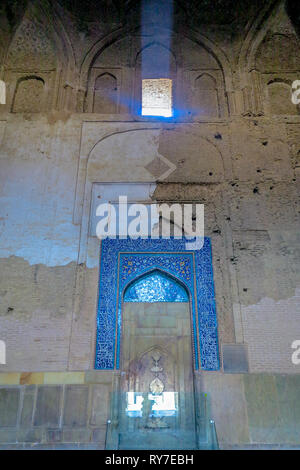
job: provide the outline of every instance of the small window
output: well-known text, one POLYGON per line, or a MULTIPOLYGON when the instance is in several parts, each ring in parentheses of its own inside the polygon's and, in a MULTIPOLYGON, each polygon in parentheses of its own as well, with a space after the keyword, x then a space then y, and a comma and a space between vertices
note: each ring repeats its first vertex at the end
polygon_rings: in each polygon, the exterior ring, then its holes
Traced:
POLYGON ((173 115, 172 104, 172 79, 167 79, 162 78, 158 79, 142 79, 142 116, 155 116, 170 117, 173 115))

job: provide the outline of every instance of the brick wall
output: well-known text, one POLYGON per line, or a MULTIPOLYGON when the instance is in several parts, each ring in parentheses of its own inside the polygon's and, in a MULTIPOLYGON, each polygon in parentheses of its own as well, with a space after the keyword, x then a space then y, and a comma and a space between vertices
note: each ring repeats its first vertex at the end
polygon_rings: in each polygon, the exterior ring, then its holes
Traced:
POLYGON ((291 357, 294 350, 290 347, 294 340, 300 340, 300 289, 296 289, 295 296, 284 300, 275 301, 269 298, 264 298, 257 304, 242 308, 242 312, 244 335, 245 342, 248 344, 249 364, 251 372, 300 373, 300 365, 293 365, 291 357))

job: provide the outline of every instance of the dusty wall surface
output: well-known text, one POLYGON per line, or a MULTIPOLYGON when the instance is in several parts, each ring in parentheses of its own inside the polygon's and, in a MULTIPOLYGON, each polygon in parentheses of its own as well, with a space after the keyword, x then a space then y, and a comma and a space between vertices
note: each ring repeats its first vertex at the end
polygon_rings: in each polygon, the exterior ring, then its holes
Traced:
POLYGON ((150 162, 162 156, 176 165, 176 170, 163 182, 156 182, 153 201, 199 202, 205 205, 205 235, 212 237, 215 285, 218 315, 220 343, 248 343, 250 371, 297 373, 297 367, 291 363, 291 343, 299 336, 297 290, 300 284, 299 261, 299 224, 297 172, 293 169, 288 143, 283 139, 286 128, 284 123, 255 122, 249 119, 238 126, 238 121, 223 123, 164 124, 160 123, 104 123, 97 121, 87 121, 80 115, 55 124, 46 123, 39 131, 39 121, 20 121, 20 117, 7 116, 2 143, 2 198, 3 204, 1 256, 1 338, 6 341, 8 362, 0 368, 18 371, 39 370, 84 370, 93 365, 99 259, 99 241, 91 235, 89 227, 92 184, 98 182, 155 182, 150 162), (270 165, 268 177, 249 175, 248 146, 239 155, 241 140, 258 147, 250 151, 249 160, 255 155, 263 173, 269 158, 276 160, 277 167, 270 165), (81 220, 81 227, 74 224, 74 213, 81 220), (231 174, 239 170, 238 180, 231 174), (79 144, 78 130, 82 133, 79 144), (214 138, 219 133, 223 139, 214 138), (84 158, 91 148, 88 159, 84 158))
POLYGON ((110 415, 110 399, 112 376, 112 372, 84 373, 57 373, 28 373, 9 375, 1 374, 0 397, 1 420, 0 433, 1 449, 23 448, 28 449, 38 448, 45 449, 103 449, 105 445, 107 419, 110 415), (3 386, 3 382, 11 384, 3 386))
POLYGON ((300 417, 296 391, 299 386, 299 375, 261 374, 205 374, 198 378, 201 389, 209 393, 211 404, 211 415, 215 421, 220 447, 224 449, 232 449, 241 448, 245 449, 258 448, 266 449, 271 448, 299 448, 299 423, 300 417), (225 401, 228 407, 222 406, 225 401))
MULTIPOLYGON (((113 388, 114 372, 90 371, 88 372, 64 372, 0 374, 0 404, 1 418, 0 435, 1 449, 105 449, 107 419, 111 419, 110 399, 113 388)), ((209 411, 209 417, 215 421, 220 449, 299 449, 299 435, 300 413, 298 401, 299 375, 267 374, 226 374, 218 372, 196 374, 195 383, 197 393, 205 393, 209 411)))
MULTIPOLYGON (((96 182, 154 183, 153 201, 203 203, 205 207, 205 235, 211 237, 222 371, 206 375, 198 383, 212 398, 212 411, 223 447, 248 444, 297 444, 292 436, 293 416, 286 426, 283 422, 286 412, 280 393, 294 393, 298 385, 300 366, 292 363, 292 342, 300 338, 300 290, 299 209, 300 125, 299 107, 291 103, 291 82, 300 78, 299 38, 282 2, 265 1, 262 7, 251 1, 247 19, 239 11, 238 26, 224 17, 220 28, 211 27, 209 18, 201 29, 197 24, 196 11, 183 16, 175 9, 174 31, 169 39, 171 72, 174 83, 174 108, 178 113, 169 120, 142 117, 139 113, 142 44, 155 47, 155 53, 165 46, 166 32, 160 23, 154 31, 150 23, 145 32, 146 44, 137 27, 138 10, 134 9, 116 16, 119 30, 107 15, 96 24, 87 19, 88 32, 79 31, 75 15, 64 9, 61 2, 53 2, 53 21, 49 23, 42 7, 34 9, 29 5, 11 27, 3 11, 0 56, 0 76, 7 84, 7 105, 0 105, 0 339, 6 342, 7 363, 0 366, 0 384, 15 387, 14 410, 13 427, 21 426, 21 403, 39 396, 37 389, 48 383, 34 379, 34 391, 23 391, 30 383, 20 382, 23 373, 92 372, 94 365, 100 242, 90 231, 93 186, 96 182), (282 423, 277 436, 259 431, 263 426, 254 397, 261 397, 261 410, 269 392, 282 423), (237 427, 228 432, 227 400, 234 402, 236 395, 241 406, 236 412, 237 427), (108 88, 114 97, 113 107, 101 100, 108 88), (222 388, 228 384, 226 400, 219 399, 222 388), (103 89, 99 79, 103 76, 107 78, 103 89), (234 346, 229 357, 225 345, 234 346), (123 14, 129 17, 125 27, 123 14)), ((65 442, 92 442, 93 428, 84 423, 84 437, 69 436, 65 442)), ((83 391, 74 391, 83 401, 92 395, 93 384, 76 383, 83 391)), ((55 397, 63 404, 68 383, 59 378, 55 397)), ((61 410, 53 427, 64 435, 61 410)), ((29 442, 49 442, 44 430, 42 436, 30 437, 29 442)), ((287 400, 291 411, 297 406, 292 395, 287 400)), ((16 437, 20 443, 28 438, 16 437)))

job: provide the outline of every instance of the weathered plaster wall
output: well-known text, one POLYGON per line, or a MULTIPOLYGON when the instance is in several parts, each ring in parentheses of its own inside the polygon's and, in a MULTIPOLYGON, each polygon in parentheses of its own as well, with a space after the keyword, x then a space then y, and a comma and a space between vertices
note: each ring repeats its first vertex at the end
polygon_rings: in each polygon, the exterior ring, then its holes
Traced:
MULTIPOLYGON (((88 316, 86 327, 90 332, 87 337, 92 338, 95 310, 91 308, 97 297, 98 250, 97 241, 89 237, 89 212, 92 183, 104 181, 155 181, 150 164, 159 157, 165 157, 177 167, 164 182, 159 183, 153 197, 157 201, 192 201, 205 203, 206 235, 212 236, 213 245, 215 280, 221 342, 236 342, 232 313, 232 303, 240 302, 242 306, 241 319, 245 342, 249 344, 250 356, 255 349, 256 334, 251 332, 251 321, 246 309, 251 306, 258 316, 255 322, 262 335, 266 332, 276 340, 277 330, 259 311, 263 312, 263 299, 270 298, 276 302, 293 298, 300 283, 298 238, 299 214, 297 207, 299 196, 297 176, 288 144, 284 139, 286 125, 250 120, 246 123, 208 124, 115 123, 83 122, 80 116, 49 124, 45 118, 29 120, 8 116, 2 138, 2 229, 2 283, 1 314, 3 319, 2 335, 7 341, 10 360, 9 366, 17 370, 24 370, 34 363, 23 355, 23 366, 9 337, 13 337, 20 347, 21 341, 12 325, 22 319, 29 328, 40 331, 37 320, 45 314, 53 332, 57 321, 65 321, 63 356, 60 360, 63 368, 72 360, 68 355, 71 334, 69 330, 76 294, 82 306, 82 292, 78 296, 76 276, 85 268, 76 266, 80 251, 92 272, 89 276, 94 280, 87 307, 77 313, 79 322, 81 316, 88 316), (77 204, 85 210, 81 232, 73 222, 73 212, 77 204), (237 280, 238 299, 233 297, 231 269, 237 280), (276 160, 277 167, 271 164, 267 176, 261 176, 270 158, 276 160), (250 144, 241 153, 241 139, 250 144), (257 164, 251 160, 254 154, 257 159, 257 164), (77 173, 81 163, 84 171, 77 173), (239 170, 239 178, 233 176, 239 170)), ((259 365, 254 355, 250 361, 251 370, 294 372, 295 368, 289 359, 290 344, 285 355, 281 355, 281 363, 275 355, 272 364, 259 353, 259 365)), ((281 303, 286 342, 297 338, 297 302, 281 303), (284 321, 285 312, 290 312, 296 323, 284 321)), ((78 345, 76 355, 86 357, 84 368, 93 363, 90 339, 78 345)), ((43 369, 44 363, 40 354, 36 368, 43 369)), ((90 293, 89 282, 83 282, 90 293)))
MULTIPOLYGON (((105 445, 107 419, 111 418, 110 403, 114 373, 101 371, 90 371, 85 373, 81 372, 0 374, 0 408, 1 418, 0 435, 1 449, 103 449, 105 445)), ((196 374, 195 381, 199 394, 206 394, 209 416, 215 421, 220 449, 299 449, 299 436, 300 414, 298 399, 299 375, 267 374, 225 374, 218 372, 196 374)))
POLYGON ((212 416, 215 421, 220 447, 224 449, 235 449, 240 448, 244 449, 259 448, 263 449, 298 448, 300 435, 299 430, 300 421, 299 406, 297 398, 297 389, 299 385, 299 375, 261 374, 221 374, 215 373, 209 374, 205 373, 199 380, 201 384, 201 389, 206 391, 209 395, 212 416), (223 406, 224 401, 228 406, 223 406))
POLYGON ((96 373, 92 372, 82 373, 27 373, 10 375, 0 374, 0 384, 10 382, 9 386, 0 385, 0 414, 1 418, 0 435, 1 449, 23 448, 28 449, 38 448, 45 449, 103 449, 105 445, 106 431, 106 422, 110 415, 110 398, 112 373, 108 372, 96 373))

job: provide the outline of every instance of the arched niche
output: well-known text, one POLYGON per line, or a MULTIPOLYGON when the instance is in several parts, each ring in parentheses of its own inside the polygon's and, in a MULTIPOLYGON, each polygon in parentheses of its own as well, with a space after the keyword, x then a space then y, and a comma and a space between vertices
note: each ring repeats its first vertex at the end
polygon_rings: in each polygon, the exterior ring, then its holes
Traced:
POLYGON ((12 105, 12 112, 26 112, 35 113, 44 111, 45 103, 45 82, 41 77, 37 76, 25 76, 18 80, 12 105))
POLYGON ((272 35, 267 35, 258 48, 255 58, 255 68, 261 72, 284 71, 300 70, 300 50, 295 36, 276 33, 272 35))
POLYGON ((149 380, 147 380, 147 371, 150 370, 154 363, 153 358, 158 358, 159 368, 163 369, 160 374, 160 377, 164 383, 165 389, 174 391, 176 386, 176 382, 178 382, 176 375, 176 358, 166 349, 161 346, 155 345, 144 351, 136 358, 136 361, 131 361, 128 368, 129 378, 128 385, 131 390, 147 390, 149 387, 149 380))
MULTIPOLYGON (((176 165, 176 169, 167 177, 167 181, 188 181, 199 182, 216 182, 224 180, 224 167, 222 155, 216 145, 205 138, 193 133, 192 128, 183 130, 179 128, 167 130, 155 129, 145 129, 141 128, 113 134, 98 142, 90 152, 87 164, 87 180, 92 181, 148 181, 157 179, 157 175, 151 165, 158 155, 167 159, 176 165), (181 161, 185 154, 184 162, 181 161)), ((160 173, 163 174, 163 168, 160 173)))
POLYGON ((241 111, 244 115, 261 115, 265 112, 268 113, 267 85, 271 78, 280 72, 281 78, 291 78, 292 73, 299 69, 299 46, 297 46, 297 39, 285 10, 285 2, 279 1, 264 4, 250 27, 243 42, 239 55, 238 66, 241 79, 241 87, 243 94, 243 99, 239 104, 241 111), (271 72, 274 75, 270 77, 271 72), (282 76, 286 73, 286 77, 282 76))
POLYGON ((216 79, 211 75, 207 73, 204 73, 197 76, 194 83, 194 104, 196 113, 202 116, 219 117, 219 106, 218 93, 216 79))
POLYGON ((74 81, 75 59, 73 50, 69 39, 54 7, 52 11, 51 20, 49 22, 49 12, 45 6, 38 1, 38 5, 29 4, 26 12, 20 23, 16 28, 8 50, 4 66, 5 71, 4 78, 10 85, 7 98, 7 109, 11 110, 16 97, 17 87, 21 79, 26 75, 36 75, 44 81, 46 95, 43 101, 44 112, 54 108, 61 108, 73 109, 76 103, 73 99, 74 93, 74 81))
POLYGON ((292 88, 291 83, 279 79, 271 81, 267 84, 267 92, 268 106, 269 114, 274 115, 299 115, 299 107, 295 106, 291 101, 292 93, 292 88))
POLYGON ((173 53, 169 48, 162 44, 156 42, 152 42, 139 51, 136 58, 136 66, 139 70, 142 78, 171 78, 175 76, 176 72, 176 62, 175 57, 173 53))
POLYGON ((42 21, 38 20, 34 13, 28 11, 22 22, 18 28, 10 45, 6 61, 6 67, 11 69, 48 70, 54 70, 57 66, 57 52, 55 48, 55 44, 52 38, 52 33, 50 24, 47 22, 43 23, 42 21))
POLYGON ((98 50, 93 58, 92 62, 88 71, 88 87, 86 95, 84 99, 84 112, 93 112, 102 113, 97 104, 95 105, 96 96, 101 94, 101 88, 108 93, 111 98, 115 103, 115 106, 105 106, 109 111, 103 111, 104 114, 121 113, 128 113, 131 105, 130 80, 130 58, 131 44, 130 37, 126 36, 117 40, 98 50))
POLYGON ((97 77, 95 81, 93 103, 93 112, 97 113, 108 114, 113 114, 117 112, 118 104, 118 91, 117 78, 113 74, 109 73, 103 73, 97 77))
POLYGON ((220 104, 226 116, 227 110, 227 99, 224 92, 226 88, 227 94, 233 91, 231 66, 225 54, 216 44, 206 37, 194 31, 178 31, 174 28, 171 30, 164 26, 147 25, 147 35, 143 36, 139 28, 134 28, 129 23, 123 28, 112 32, 96 42, 86 55, 80 67, 80 97, 77 109, 92 112, 92 102, 95 74, 100 75, 98 69, 113 73, 117 78, 120 85, 119 107, 125 110, 119 112, 127 112, 139 113, 142 57, 149 64, 143 72, 152 75, 151 62, 156 59, 154 75, 150 78, 162 78, 168 74, 168 78, 174 79, 173 94, 175 107, 184 108, 184 100, 190 96, 184 97, 190 89, 195 75, 205 71, 214 71, 213 75, 217 80, 218 89, 223 90, 223 96, 220 92, 220 104), (165 59, 157 61, 158 55, 165 59), (178 72, 181 80, 176 80, 178 72), (117 74, 120 74, 120 82, 117 74))
POLYGON ((99 141, 90 152, 87 164, 87 179, 90 181, 149 181, 149 173, 145 167, 156 157, 158 145, 157 140, 160 132, 159 129, 134 129, 121 132, 115 133, 99 141))
POLYGON ((225 80, 229 78, 215 54, 209 47, 205 47, 204 44, 195 43, 190 39, 184 37, 180 45, 180 66, 183 70, 184 84, 177 100, 178 109, 185 110, 188 116, 194 116, 198 118, 210 118, 214 119, 228 115, 230 102, 232 104, 230 92, 233 90, 229 83, 225 86, 225 80), (227 93, 224 92, 227 88, 227 93))
MULTIPOLYGON (((143 327, 144 318, 153 312, 157 317, 158 325, 163 312, 166 319, 169 318, 175 329, 177 312, 183 314, 189 327, 189 341, 192 337, 192 347, 195 369, 199 369, 199 359, 204 370, 215 370, 219 368, 219 360, 217 332, 217 320, 215 308, 212 266, 211 247, 209 239, 205 238, 203 249, 193 251, 186 251, 186 239, 167 239, 141 239, 137 240, 116 238, 102 240, 101 247, 101 258, 99 293, 100 291, 97 313, 97 339, 95 369, 118 369, 120 363, 121 337, 124 324, 122 323, 123 313, 128 313, 127 317, 129 329, 124 330, 128 333, 134 323, 136 316, 140 318, 139 324, 143 327), (189 302, 123 302, 123 293, 128 285, 139 277, 157 269, 166 273, 180 282, 189 292, 189 302)), ((149 347, 142 341, 142 349, 145 350, 149 347)), ((167 319, 164 328, 169 322, 167 319)))
POLYGON ((164 45, 153 41, 152 43, 148 44, 139 51, 136 57, 135 66, 135 93, 134 112, 137 114, 141 114, 142 93, 142 81, 145 79, 168 79, 172 80, 172 97, 173 109, 176 102, 176 74, 177 66, 175 57, 172 51, 164 45))
POLYGON ((278 33, 272 34, 268 33, 258 47, 255 57, 255 70, 252 71, 253 83, 253 92, 256 103, 259 103, 259 109, 264 110, 265 114, 278 115, 298 115, 298 110, 291 100, 291 95, 292 91, 291 86, 292 81, 298 79, 298 71, 300 71, 300 52, 296 37, 291 34, 290 35, 278 33))

